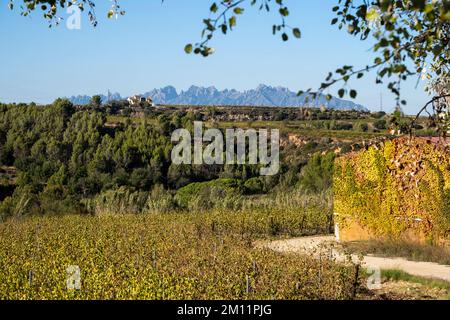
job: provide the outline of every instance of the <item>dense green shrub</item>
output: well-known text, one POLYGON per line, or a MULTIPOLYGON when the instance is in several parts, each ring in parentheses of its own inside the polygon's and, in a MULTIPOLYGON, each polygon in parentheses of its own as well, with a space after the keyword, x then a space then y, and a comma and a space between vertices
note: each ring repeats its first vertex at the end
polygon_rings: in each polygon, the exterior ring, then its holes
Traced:
POLYGON ((134 214, 141 213, 146 203, 148 196, 147 192, 135 192, 125 187, 119 187, 121 188, 108 190, 99 194, 93 199, 86 202, 89 209, 97 215, 106 214, 134 214))
POLYGON ((365 122, 358 122, 355 127, 356 130, 359 131, 363 132, 367 132, 369 128, 368 124, 365 122))
POLYGON ((177 190, 175 198, 180 207, 187 208, 195 202, 197 206, 206 209, 210 208, 215 201, 219 201, 229 195, 239 195, 243 193, 244 189, 242 181, 237 179, 228 179, 224 178, 205 182, 196 182, 188 185, 177 190))
POLYGON ((245 191, 248 194, 259 194, 264 192, 264 184, 259 177, 253 177, 255 178, 251 178, 245 181, 244 185, 245 191))
POLYGON ((379 112, 375 112, 371 114, 373 118, 378 119, 380 119, 386 115, 386 112, 382 111, 377 111, 379 112))
POLYGON ((15 187, 14 185, 6 184, 0 184, 0 202, 6 198, 7 196, 11 196, 13 194, 15 187))
POLYGON ((387 128, 387 121, 383 119, 379 119, 375 121, 374 124, 373 124, 376 129, 383 130, 387 128))
POLYGON ((349 122, 335 121, 334 120, 329 123, 329 129, 334 130, 352 130, 353 128, 353 124, 349 122))
POLYGON ((306 166, 302 169, 300 177, 300 185, 305 189, 314 192, 318 192, 326 190, 330 188, 332 183, 333 177, 333 170, 335 155, 334 153, 329 153, 325 155, 319 154, 321 153, 316 153, 308 162, 306 166))
POLYGON ((0 221, 3 221, 9 218, 19 218, 23 216, 27 215, 31 213, 39 213, 37 202, 37 198, 32 191, 32 186, 23 186, 15 189, 13 195, 4 199, 4 201, 0 202, 0 221))
POLYGON ((152 190, 147 199, 144 209, 143 213, 167 213, 175 211, 177 207, 174 198, 172 194, 169 190, 165 190, 162 185, 156 185, 152 190))

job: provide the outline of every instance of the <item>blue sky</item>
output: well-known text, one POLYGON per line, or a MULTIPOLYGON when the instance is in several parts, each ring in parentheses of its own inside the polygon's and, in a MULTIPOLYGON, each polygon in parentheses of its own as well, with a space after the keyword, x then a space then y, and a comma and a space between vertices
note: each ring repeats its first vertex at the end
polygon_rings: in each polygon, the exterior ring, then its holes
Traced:
MULTIPOLYGON (((180 0, 166 0, 162 5, 160 0, 121 0, 122 7, 127 13, 117 20, 105 18, 110 2, 106 0, 98 0, 97 13, 99 24, 96 28, 90 26, 84 15, 80 30, 68 30, 63 22, 59 27, 50 29, 37 11, 30 17, 21 17, 17 10, 9 11, 6 6, 7 1, 1 0, 0 15, 0 102, 29 102, 48 103, 61 96, 106 93, 108 89, 129 95, 173 84, 178 90, 186 89, 191 85, 206 86, 215 85, 218 89, 233 88, 240 90, 255 88, 259 84, 286 86, 294 91, 319 86, 329 71, 346 64, 357 66, 364 66, 373 59, 369 42, 362 42, 329 24, 334 14, 330 11, 337 0, 302 1, 284 0, 290 9, 289 25, 301 27, 303 39, 283 43, 279 36, 272 36, 271 25, 280 21, 275 13, 260 12, 255 8, 248 8, 243 16, 238 19, 236 30, 226 36, 218 36, 212 44, 217 52, 206 59, 195 55, 186 55, 183 50, 185 44, 199 40, 202 25, 201 20, 207 16, 211 0, 184 1, 180 0)), ((358 97, 354 100, 374 110, 379 110, 381 93, 385 111, 391 111, 395 105, 393 97, 384 87, 375 85, 373 75, 351 84, 358 90, 358 97)), ((424 84, 420 82, 416 90, 416 79, 403 85, 403 94, 409 104, 403 109, 408 113, 414 113, 428 99, 423 90, 424 84)), ((337 88, 328 92, 335 95, 337 88)))

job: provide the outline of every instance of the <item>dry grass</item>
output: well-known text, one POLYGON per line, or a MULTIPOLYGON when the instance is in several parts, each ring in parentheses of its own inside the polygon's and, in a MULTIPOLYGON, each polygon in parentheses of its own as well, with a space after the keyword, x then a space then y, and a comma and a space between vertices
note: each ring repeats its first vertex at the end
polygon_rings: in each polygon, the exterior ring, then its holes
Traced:
POLYGON ((351 252, 355 252, 365 254, 371 254, 384 257, 400 257, 414 261, 418 261, 433 262, 446 265, 450 265, 450 248, 446 247, 419 244, 402 241, 386 240, 370 240, 368 241, 359 241, 349 242, 344 244, 345 248, 351 252))

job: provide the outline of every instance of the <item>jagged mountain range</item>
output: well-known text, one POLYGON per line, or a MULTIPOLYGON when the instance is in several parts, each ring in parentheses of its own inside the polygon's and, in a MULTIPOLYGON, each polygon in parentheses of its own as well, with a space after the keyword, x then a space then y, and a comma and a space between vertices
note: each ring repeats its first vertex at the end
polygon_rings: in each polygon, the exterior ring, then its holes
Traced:
MULTIPOLYGON (((218 90, 214 87, 205 87, 191 86, 188 90, 179 92, 172 86, 152 90, 142 94, 145 97, 150 96, 156 104, 198 105, 224 105, 247 106, 262 106, 285 107, 306 106, 313 107, 326 106, 324 107, 340 110, 352 110, 367 111, 367 108, 354 102, 334 97, 328 101, 323 94, 316 99, 307 103, 305 101, 306 95, 297 96, 297 94, 284 87, 276 87, 264 85, 260 85, 255 89, 240 91, 233 89, 218 90)), ((85 104, 89 103, 91 97, 86 95, 79 95, 68 98, 75 104, 85 104)), ((125 98, 118 93, 110 94, 110 100, 119 100, 125 98)), ((109 97, 102 95, 102 101, 107 101, 109 97)))

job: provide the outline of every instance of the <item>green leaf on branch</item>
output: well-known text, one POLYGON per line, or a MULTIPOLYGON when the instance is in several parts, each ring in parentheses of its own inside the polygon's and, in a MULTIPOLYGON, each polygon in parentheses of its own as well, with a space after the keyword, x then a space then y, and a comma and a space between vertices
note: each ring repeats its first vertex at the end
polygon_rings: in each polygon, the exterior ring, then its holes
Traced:
POLYGON ((229 24, 230 28, 232 28, 236 26, 236 18, 237 17, 233 16, 229 19, 229 24))
POLYGON ((184 51, 188 54, 190 54, 192 52, 193 48, 192 44, 187 44, 184 49, 184 51))

